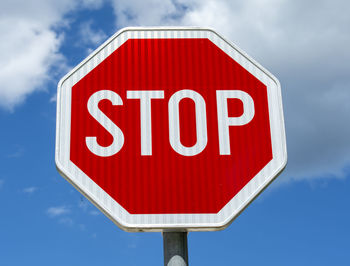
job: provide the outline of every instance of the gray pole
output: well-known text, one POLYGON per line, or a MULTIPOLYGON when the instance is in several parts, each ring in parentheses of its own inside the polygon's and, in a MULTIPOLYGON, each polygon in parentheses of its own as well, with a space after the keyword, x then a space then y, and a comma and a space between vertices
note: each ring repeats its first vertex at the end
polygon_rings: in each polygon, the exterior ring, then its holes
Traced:
POLYGON ((188 255, 187 236, 187 232, 163 232, 163 238, 164 260, 164 265, 167 266, 188 266, 188 255))

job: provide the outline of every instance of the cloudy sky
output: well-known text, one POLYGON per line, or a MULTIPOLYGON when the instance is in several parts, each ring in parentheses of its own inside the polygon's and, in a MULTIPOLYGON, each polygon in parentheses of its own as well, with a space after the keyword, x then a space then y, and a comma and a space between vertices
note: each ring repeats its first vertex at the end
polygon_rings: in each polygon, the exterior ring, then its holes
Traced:
POLYGON ((253 265, 266 263, 266 265, 345 265, 350 262, 349 242, 350 164, 350 54, 350 6, 347 1, 256 0, 242 1, 212 0, 148 0, 76 0, 27 0, 3 0, 0 4, 0 118, 1 124, 0 139, 0 206, 1 210, 0 229, 0 265, 11 265, 160 265, 162 261, 161 234, 133 234, 122 232, 57 174, 54 163, 56 88, 59 79, 120 28, 127 26, 200 26, 213 28, 245 51, 276 76, 281 81, 285 116, 289 160, 285 172, 225 231, 214 233, 193 233, 189 235, 190 261, 195 265, 234 265, 253 265))

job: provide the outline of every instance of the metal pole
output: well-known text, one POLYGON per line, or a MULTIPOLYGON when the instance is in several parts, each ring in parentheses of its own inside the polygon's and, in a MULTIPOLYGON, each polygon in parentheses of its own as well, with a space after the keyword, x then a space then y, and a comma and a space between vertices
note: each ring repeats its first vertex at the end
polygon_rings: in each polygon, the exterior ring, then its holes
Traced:
POLYGON ((188 255, 187 236, 187 232, 163 232, 163 238, 164 260, 164 266, 188 266, 188 255))

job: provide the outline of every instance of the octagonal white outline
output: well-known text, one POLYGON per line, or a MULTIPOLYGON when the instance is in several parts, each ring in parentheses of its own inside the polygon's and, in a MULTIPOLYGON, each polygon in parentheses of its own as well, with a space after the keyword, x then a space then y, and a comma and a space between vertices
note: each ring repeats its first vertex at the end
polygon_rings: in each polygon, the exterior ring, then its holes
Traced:
POLYGON ((57 102, 56 146, 55 157, 56 166, 61 175, 67 179, 73 186, 83 194, 108 217, 121 228, 126 231, 212 231, 224 229, 278 176, 286 166, 287 160, 286 142, 280 82, 271 74, 234 44, 230 43, 211 29, 192 27, 150 27, 146 28, 136 27, 122 28, 59 81, 58 87, 57 102), (130 214, 82 171, 76 165, 70 161, 70 128, 71 106, 71 91, 73 86, 100 63, 129 39, 141 39, 143 38, 207 38, 258 79, 267 87, 273 159, 253 178, 216 214, 130 214))

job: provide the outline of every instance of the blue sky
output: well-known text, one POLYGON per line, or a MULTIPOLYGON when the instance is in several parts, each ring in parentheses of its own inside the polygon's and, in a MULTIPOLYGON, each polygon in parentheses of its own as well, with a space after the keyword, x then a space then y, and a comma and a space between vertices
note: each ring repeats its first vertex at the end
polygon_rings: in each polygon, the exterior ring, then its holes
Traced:
POLYGON ((244 1, 212 0, 149 0, 98 0, 60 1, 48 0, 12 1, 5 0, 0 3, 0 120, 2 126, 0 132, 0 265, 162 265, 162 238, 160 233, 126 233, 113 224, 59 175, 55 167, 54 156, 56 101, 56 87, 59 79, 121 27, 144 25, 191 25, 212 27, 242 48, 279 78, 282 85, 289 159, 287 167, 283 174, 224 231, 195 233, 189 233, 189 258, 191 265, 349 265, 350 261, 350 215, 349 211, 350 195, 350 75, 350 31, 349 3, 345 1, 257 0, 244 1))

